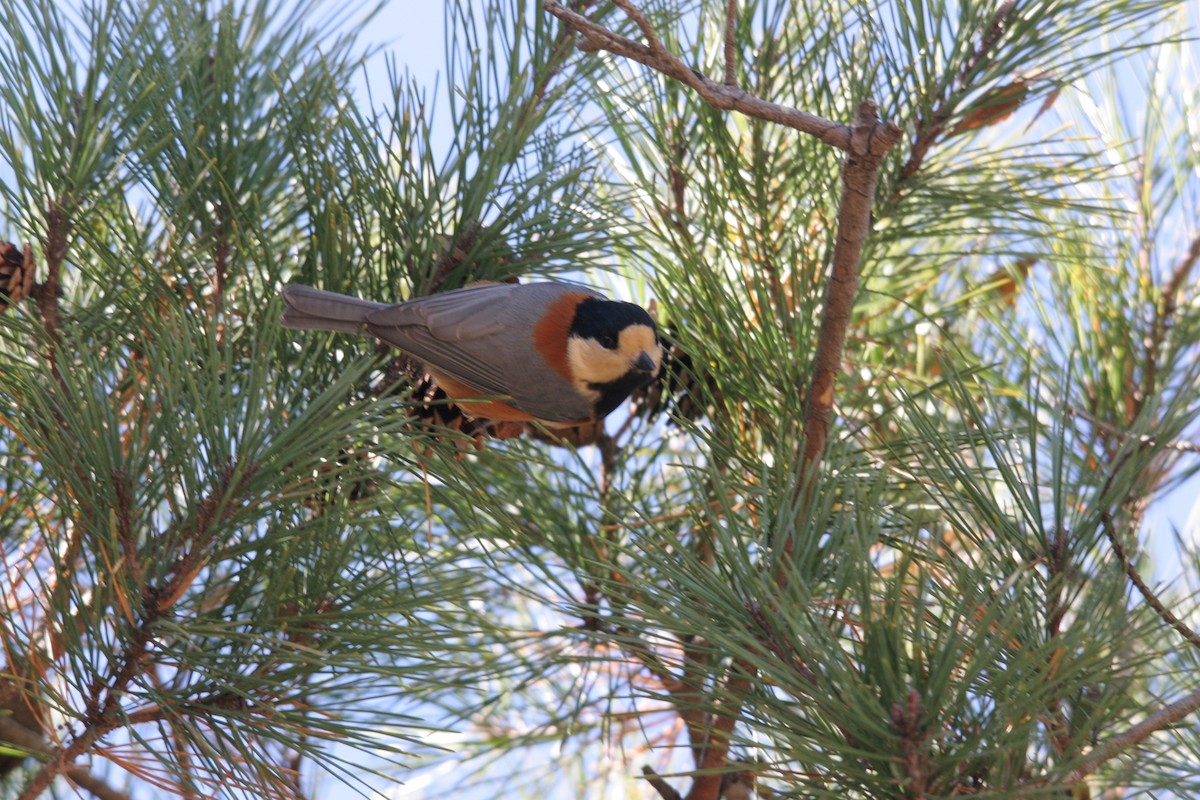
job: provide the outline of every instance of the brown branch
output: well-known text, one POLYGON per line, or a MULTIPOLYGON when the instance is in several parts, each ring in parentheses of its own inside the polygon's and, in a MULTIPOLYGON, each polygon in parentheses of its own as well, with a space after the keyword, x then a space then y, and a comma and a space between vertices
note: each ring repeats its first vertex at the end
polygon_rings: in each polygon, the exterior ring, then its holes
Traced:
POLYGON ((1119 472, 1133 455, 1134 450, 1127 450, 1112 466, 1104 483, 1097 494, 1098 502, 1100 506, 1100 519, 1104 532, 1112 547, 1114 552, 1130 581, 1138 590, 1148 605, 1171 627, 1193 646, 1200 647, 1200 636, 1180 619, 1161 601, 1157 595, 1145 582, 1126 552, 1117 533, 1112 514, 1109 509, 1107 497, 1119 472))
MULTIPOLYGON (((1067 611, 1067 606, 1063 599, 1064 589, 1063 583, 1068 573, 1069 533, 1059 526, 1054 532, 1049 543, 1049 552, 1045 553, 1044 564, 1047 570, 1047 594, 1046 635, 1048 641, 1059 641, 1062 623, 1067 611)), ((1072 739, 1069 733, 1069 726, 1059 697, 1053 697, 1047 702, 1048 731, 1058 753, 1064 756, 1069 752, 1072 739)), ((1048 659, 1052 671, 1055 660, 1064 654, 1061 645, 1050 652, 1048 659)))
POLYGON ((211 279, 212 295, 212 312, 214 320, 219 321, 223 313, 225 297, 230 275, 230 259, 232 248, 230 241, 232 226, 225 202, 221 200, 216 207, 217 220, 214 227, 213 260, 213 274, 211 279))
POLYGON ((613 32, 584 15, 567 8, 554 0, 543 0, 543 8, 580 34, 579 48, 586 51, 606 51, 640 63, 677 80, 694 90, 715 109, 737 111, 758 119, 777 123, 814 136, 839 149, 848 150, 852 147, 850 127, 830 121, 817 115, 757 98, 739 88, 712 81, 690 67, 663 46, 646 17, 627 0, 615 2, 640 28, 647 44, 629 39, 613 32))
POLYGON ((1155 392, 1157 385, 1158 358, 1177 308, 1178 295, 1191 272, 1200 258, 1200 236, 1196 236, 1192 241, 1187 251, 1173 269, 1170 277, 1163 287, 1146 347, 1146 361, 1141 390, 1141 402, 1145 402, 1155 392))
POLYGON ((623 10, 639 28, 646 39, 651 51, 660 56, 669 58, 670 54, 662 44, 660 39, 649 20, 641 10, 628 0, 613 0, 615 6, 623 10))
POLYGON ((1125 440, 1133 440, 1142 445, 1152 446, 1181 453, 1193 453, 1200 454, 1200 442, 1190 441, 1181 439, 1169 440, 1161 440, 1156 437, 1146 434, 1136 434, 1099 419, 1095 414, 1068 404, 1063 407, 1068 412, 1085 418, 1090 425, 1094 426, 1109 435, 1125 440))
POLYGON ((719 800, 722 784, 722 775, 720 771, 727 763, 730 737, 740 715, 741 707, 751 688, 751 682, 757 674, 756 668, 744 660, 735 659, 729 668, 723 694, 726 699, 711 716, 708 742, 698 768, 702 773, 695 776, 685 800, 719 800))
POLYGON ((733 88, 737 88, 737 63, 736 32, 738 7, 737 0, 727 0, 726 25, 724 47, 724 85, 733 88))
POLYGON ((1086 758, 1083 764, 1075 769, 1068 778, 1068 784, 1074 784, 1096 771, 1107 761, 1146 739, 1153 734, 1183 720, 1195 711, 1200 710, 1200 687, 1181 699, 1159 709, 1125 731, 1109 738, 1098 745, 1086 758))
MULTIPOLYGON (((736 40, 737 0, 728 0, 725 39, 724 83, 713 82, 666 49, 649 20, 630 0, 613 1, 640 30, 644 43, 628 39, 553 0, 543 0, 543 8, 581 36, 579 48, 586 51, 605 51, 633 60, 685 84, 715 109, 737 111, 760 120, 777 123, 811 135, 848 153, 843 166, 843 189, 838 221, 839 229, 805 412, 805 467, 811 467, 823 456, 832 414, 835 378, 840 370, 845 340, 858 282, 859 263, 870 225, 872 203, 881 161, 901 136, 898 127, 879 121, 874 103, 861 103, 852 126, 826 120, 813 114, 760 99, 737 88, 736 40)), ((686 720, 698 771, 686 800, 718 800, 722 791, 721 770, 727 765, 730 738, 757 670, 749 664, 738 660, 729 666, 723 690, 725 700, 720 709, 700 716, 704 724, 698 731, 687 708, 698 687, 688 669, 695 666, 686 650, 682 689, 674 695, 676 710, 686 720), (703 746, 696 737, 704 732, 703 746)), ((678 792, 653 775, 652 784, 666 800, 678 798, 678 792)))
POLYGON ((43 243, 43 251, 46 263, 46 276, 44 281, 33 284, 30 294, 36 301, 49 342, 46 358, 55 374, 56 353, 61 341, 59 301, 61 293, 60 275, 66 256, 68 238, 71 226, 65 207, 60 200, 52 200, 46 210, 46 234, 43 243))
POLYGON ((702 646, 698 637, 688 635, 683 642, 683 655, 682 676, 679 687, 672 695, 676 711, 685 725, 693 761, 697 767, 701 763, 711 721, 703 709, 704 693, 704 677, 711 661, 711 651, 702 646))
POLYGON ((658 793, 663 800, 683 800, 682 796, 654 770, 648 766, 643 766, 642 771, 648 782, 658 793))
MULTIPOLYGON (((7 717, 0 716, 0 740, 35 754, 46 756, 53 756, 56 750, 36 732, 31 730, 7 717)), ((129 795, 113 788, 82 766, 72 766, 65 771, 65 776, 73 783, 101 800, 129 800, 129 795)))
POLYGON ((902 755, 900 761, 906 776, 905 786, 908 797, 916 799, 929 797, 929 732, 925 712, 922 706, 920 693, 914 688, 910 688, 905 703, 895 702, 892 709, 892 723, 901 740, 902 755))
POLYGON ((1165 605, 1151 588, 1147 585, 1130 559, 1120 541, 1110 514, 1105 510, 1101 514, 1104 531, 1112 546, 1114 552, 1125 571, 1129 579, 1142 595, 1148 605, 1171 627, 1193 646, 1200 648, 1200 636, 1169 609, 1165 605))
POLYGON ((1174 313, 1179 292, 1196 264, 1200 259, 1200 236, 1196 236, 1191 243, 1187 252, 1174 267, 1171 277, 1163 288, 1162 299, 1163 305, 1169 315, 1174 313))
POLYGON ((900 172, 900 183, 919 171, 929 151, 945 131, 945 124, 952 117, 955 110, 950 104, 955 92, 969 87, 976 71, 999 41, 1005 31, 1007 18, 1015 6, 1015 0, 1008 0, 997 9, 986 31, 982 32, 980 44, 965 62, 952 83, 946 84, 939 102, 929 117, 918 122, 918 133, 910 149, 910 155, 900 172))
POLYGON ((853 145, 843 165, 842 192, 838 215, 838 233, 833 252, 831 272, 813 361, 811 382, 807 394, 804 421, 805 446, 803 463, 807 472, 823 456, 833 412, 835 380, 841 366, 845 340, 858 285, 858 276, 862 251, 870 228, 873 198, 882 159, 899 138, 900 129, 878 120, 874 104, 867 101, 859 105, 852 131, 853 145))
POLYGON ((192 531, 188 531, 181 546, 188 546, 188 552, 180 556, 172 567, 170 576, 163 585, 142 586, 140 617, 132 636, 115 659, 116 669, 106 681, 98 673, 90 687, 81 721, 82 729, 66 746, 55 749, 50 758, 23 788, 18 800, 34 800, 46 790, 58 775, 70 773, 73 763, 109 732, 127 723, 120 711, 120 704, 131 683, 145 668, 158 624, 195 578, 207 556, 207 548, 215 534, 214 527, 230 515, 232 508, 228 501, 229 494, 237 491, 254 472, 253 465, 242 472, 236 486, 232 481, 237 472, 236 465, 230 464, 224 469, 211 493, 200 501, 192 531))
MULTIPOLYGON (((1182 720, 1200 708, 1200 688, 1180 699, 1155 711, 1123 733, 1108 738, 1088 754, 1083 764, 1075 769, 1068 778, 1068 784, 1075 784, 1101 767, 1104 763, 1143 741, 1154 733, 1182 720)), ((1118 536, 1112 515, 1107 506, 1109 493, 1118 474, 1133 453, 1132 449, 1126 451, 1111 468, 1107 478, 1096 495, 1101 506, 1100 517, 1103 530, 1127 576, 1155 612, 1190 644, 1200 647, 1200 636, 1173 613, 1144 581, 1128 556, 1118 536)), ((1170 292, 1164 290, 1164 298, 1177 291, 1191 266, 1184 266, 1186 259, 1177 266, 1172 279, 1168 284, 1170 292)), ((1191 247, 1200 259, 1200 238, 1191 247)), ((1143 436, 1142 447, 1148 445, 1143 436)))

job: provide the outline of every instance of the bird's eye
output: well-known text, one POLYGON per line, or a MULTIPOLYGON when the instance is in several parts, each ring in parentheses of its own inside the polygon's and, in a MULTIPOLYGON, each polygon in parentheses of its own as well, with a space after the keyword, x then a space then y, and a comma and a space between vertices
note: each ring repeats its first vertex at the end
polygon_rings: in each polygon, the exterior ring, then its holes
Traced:
POLYGON ((618 339, 616 335, 612 333, 604 333, 597 338, 602 347, 612 350, 616 350, 618 346, 618 339))

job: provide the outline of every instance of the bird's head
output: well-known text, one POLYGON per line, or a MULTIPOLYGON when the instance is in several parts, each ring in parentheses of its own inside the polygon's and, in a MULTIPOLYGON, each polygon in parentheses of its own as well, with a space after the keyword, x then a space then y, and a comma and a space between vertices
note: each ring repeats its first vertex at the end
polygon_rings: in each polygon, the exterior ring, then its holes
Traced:
POLYGON ((648 313, 636 304, 593 298, 589 298, 579 303, 568 333, 567 354, 568 364, 578 389, 593 400, 598 418, 609 413, 635 390, 649 383, 657 376, 661 366, 663 353, 654 322, 648 313))

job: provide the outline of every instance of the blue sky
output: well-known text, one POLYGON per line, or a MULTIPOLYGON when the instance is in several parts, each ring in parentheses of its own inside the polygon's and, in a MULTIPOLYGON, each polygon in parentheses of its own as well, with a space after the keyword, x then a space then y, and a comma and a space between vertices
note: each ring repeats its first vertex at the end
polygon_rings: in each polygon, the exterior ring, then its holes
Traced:
POLYGON ((393 57, 401 68, 408 68, 419 84, 431 86, 444 65, 444 3, 433 0, 389 0, 365 31, 365 43, 382 46, 382 50, 368 62, 366 75, 373 85, 386 86, 388 79, 386 58, 393 57))

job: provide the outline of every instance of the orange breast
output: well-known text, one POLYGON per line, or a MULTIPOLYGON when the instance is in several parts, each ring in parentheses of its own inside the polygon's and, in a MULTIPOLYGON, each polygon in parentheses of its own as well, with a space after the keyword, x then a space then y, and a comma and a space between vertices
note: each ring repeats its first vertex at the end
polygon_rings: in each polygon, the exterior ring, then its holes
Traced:
POLYGON ((474 402, 462 402, 459 398, 476 398, 487 394, 454 380, 436 370, 425 366, 428 372, 438 385, 465 413, 478 418, 502 421, 535 421, 534 417, 505 403, 493 400, 482 400, 474 402))

